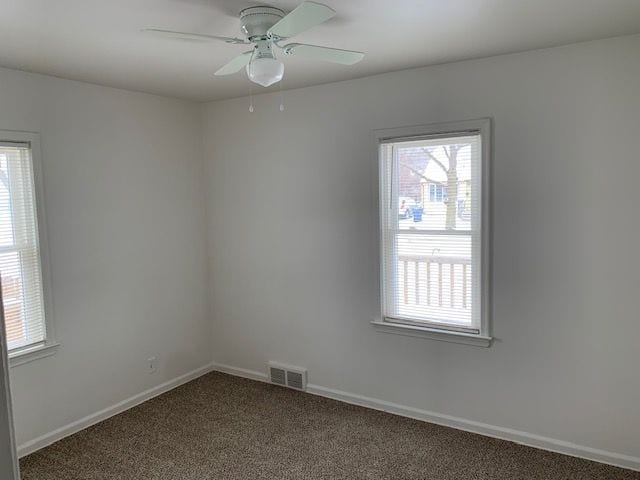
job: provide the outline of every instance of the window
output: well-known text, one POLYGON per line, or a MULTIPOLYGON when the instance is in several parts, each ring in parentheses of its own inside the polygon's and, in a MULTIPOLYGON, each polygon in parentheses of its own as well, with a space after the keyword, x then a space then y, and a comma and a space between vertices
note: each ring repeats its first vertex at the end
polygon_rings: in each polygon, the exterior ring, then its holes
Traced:
POLYGON ((36 185, 34 173, 33 142, 37 142, 37 135, 11 132, 0 132, 0 202, 0 269, 7 341, 10 354, 28 351, 46 344, 48 339, 45 318, 45 304, 36 200, 36 185), (9 136, 12 141, 3 141, 1 138, 9 136))
POLYGON ((488 276, 486 259, 488 232, 487 182, 489 129, 488 120, 420 127, 382 132, 380 140, 380 188, 382 319, 373 323, 401 333, 448 339, 453 335, 459 342, 489 345, 487 304, 488 276), (398 201, 410 197, 415 204, 412 217, 399 215, 398 201))
POLYGON ((447 188, 445 185, 433 183, 429 183, 429 202, 447 202, 447 188))

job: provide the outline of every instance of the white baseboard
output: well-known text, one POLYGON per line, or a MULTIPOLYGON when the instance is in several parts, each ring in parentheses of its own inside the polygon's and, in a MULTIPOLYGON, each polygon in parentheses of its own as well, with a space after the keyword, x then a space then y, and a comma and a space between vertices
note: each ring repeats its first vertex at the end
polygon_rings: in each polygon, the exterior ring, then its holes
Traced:
MULTIPOLYGON (((640 457, 636 457, 584 446, 565 441, 508 428, 496 426, 462 418, 419 409, 321 386, 312 384, 307 384, 307 393, 338 400, 344 402, 444 426, 505 440, 532 447, 629 469, 640 471, 640 457)), ((213 370, 241 377, 264 382, 268 380, 266 373, 213 363, 213 370)))
POLYGON ((240 377, 263 382, 268 382, 268 377, 266 372, 262 372, 229 366, 216 363, 212 363, 212 370, 240 377))
POLYGON ((18 446, 18 456, 23 457, 73 434, 93 425, 125 411, 150 399, 158 396, 214 370, 214 366, 209 364, 184 374, 147 390, 97 412, 80 419, 46 434, 24 443, 18 446))

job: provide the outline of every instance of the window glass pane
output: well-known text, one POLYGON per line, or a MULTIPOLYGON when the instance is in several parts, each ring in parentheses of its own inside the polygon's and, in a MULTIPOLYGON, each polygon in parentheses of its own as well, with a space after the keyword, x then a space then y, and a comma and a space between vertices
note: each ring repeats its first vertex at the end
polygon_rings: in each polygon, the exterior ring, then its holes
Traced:
POLYGON ((381 184, 384 210, 381 214, 383 229, 383 265, 384 315, 389 320, 432 325, 478 333, 480 326, 480 231, 481 139, 479 134, 473 135, 465 135, 393 142, 382 146, 383 176, 381 184))
POLYGON ((473 266, 471 260, 472 252, 470 235, 443 236, 439 235, 415 235, 399 232, 396 236, 397 254, 397 261, 395 266, 394 293, 396 305, 395 314, 403 318, 436 322, 440 321, 467 326, 472 325, 472 303, 471 286, 473 266))
POLYGON ((2 273, 2 290, 7 340, 9 348, 20 345, 25 343, 27 339, 26 325, 24 321, 23 299, 24 295, 22 277, 19 254, 15 252, 0 254, 0 270, 2 273))
POLYGON ((14 241, 13 226, 11 219, 11 207, 10 190, 8 172, 8 159, 6 154, 0 153, 0 247, 13 245, 14 241))
POLYGON ((415 224, 406 221, 400 228, 427 229, 470 230, 470 214, 472 190, 472 159, 479 155, 477 138, 473 137, 461 137, 438 141, 408 142, 397 144, 398 193, 401 198, 408 199, 414 207, 423 208, 422 221, 415 224))
POLYGON ((31 151, 28 145, 22 146, 4 146, 0 144, 0 272, 5 312, 5 323, 9 350, 30 346, 44 341, 46 332, 45 327, 44 306, 35 203, 35 197, 31 151))

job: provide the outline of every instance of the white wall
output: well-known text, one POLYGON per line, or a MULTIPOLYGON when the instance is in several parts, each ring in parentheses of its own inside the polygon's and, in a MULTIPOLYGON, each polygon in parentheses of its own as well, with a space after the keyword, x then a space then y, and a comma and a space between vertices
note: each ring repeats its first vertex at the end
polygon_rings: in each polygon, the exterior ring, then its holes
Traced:
POLYGON ((40 131, 56 332, 62 346, 55 356, 11 368, 17 441, 19 445, 210 362, 211 323, 208 319, 206 249, 200 111, 197 104, 8 70, 0 70, 0 129, 40 131), (145 371, 145 359, 156 354, 160 361, 158 372, 151 376, 145 371))
POLYGON ((404 405, 636 457, 640 456, 640 379, 638 365, 640 240, 638 142, 640 138, 640 37, 634 36, 527 53, 386 74, 369 78, 290 91, 284 94, 286 110, 280 114, 278 94, 255 97, 255 114, 248 113, 248 98, 210 103, 204 109, 205 162, 207 166, 211 303, 214 326, 214 360, 222 364, 263 372, 268 359, 308 367, 310 383, 404 405), (487 349, 374 332, 369 323, 378 313, 377 157, 373 129, 479 118, 494 118, 493 324, 496 342, 487 349))

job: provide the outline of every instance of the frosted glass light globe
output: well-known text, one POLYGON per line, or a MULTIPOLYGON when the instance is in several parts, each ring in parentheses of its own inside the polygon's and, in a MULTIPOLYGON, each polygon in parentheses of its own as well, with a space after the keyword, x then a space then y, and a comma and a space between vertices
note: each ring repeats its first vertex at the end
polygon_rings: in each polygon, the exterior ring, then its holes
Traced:
POLYGON ((250 80, 255 83, 267 87, 278 82, 283 78, 284 70, 284 64, 280 61, 274 58, 262 57, 264 58, 258 58, 247 64, 246 69, 247 74, 250 80))

